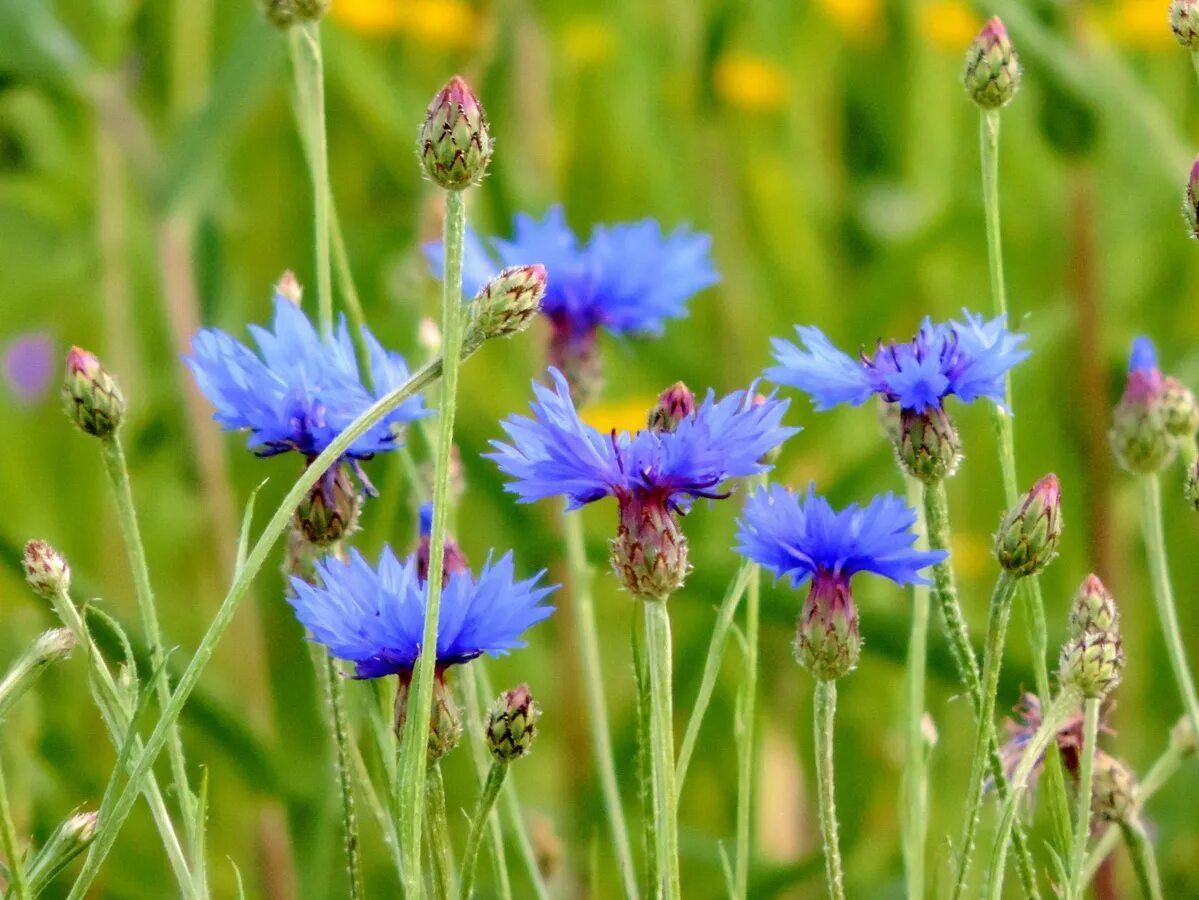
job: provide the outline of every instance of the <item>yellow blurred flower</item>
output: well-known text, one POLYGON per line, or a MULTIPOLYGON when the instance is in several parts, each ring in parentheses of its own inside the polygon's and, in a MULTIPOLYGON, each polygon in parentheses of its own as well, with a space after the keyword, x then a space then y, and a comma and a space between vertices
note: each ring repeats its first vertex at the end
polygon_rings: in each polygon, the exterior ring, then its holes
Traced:
POLYGON ((612 27, 604 20, 596 18, 581 18, 570 21, 564 28, 562 35, 562 47, 567 58, 580 66, 592 65, 600 63, 612 57, 616 44, 616 38, 612 27))
POLYGON ((955 570, 960 577, 970 578, 985 572, 993 566, 993 545, 990 539, 978 534, 958 531, 954 533, 951 540, 950 551, 955 570))
POLYGON ((884 35, 883 0, 819 0, 819 5, 851 42, 874 43, 884 35))
POLYGON ((734 52, 721 57, 716 63, 714 71, 714 85, 717 95, 728 104, 743 110, 759 112, 778 109, 786 102, 788 86, 784 71, 776 64, 764 58, 734 52))
POLYGON ((1149 50, 1165 47, 1174 48, 1175 43, 1167 21, 1167 4, 1160 0, 1123 0, 1095 15, 1095 23, 1101 32, 1115 43, 1132 49, 1149 50))
POLYGON ((922 37, 935 47, 949 51, 964 52, 982 28, 983 22, 963 0, 936 0, 921 6, 919 16, 919 30, 922 37))
POLYGON ((459 0, 333 0, 331 11, 332 17, 350 29, 368 35, 384 35, 401 33, 442 46, 467 46, 476 42, 480 33, 479 16, 470 5, 459 0))
POLYGON ((645 428, 649 410, 657 403, 657 396, 647 395, 610 403, 600 403, 585 407, 580 412, 581 419, 602 433, 607 434, 614 430, 618 433, 625 431, 632 433, 645 428))
POLYGON ((331 4, 330 17, 352 30, 369 35, 389 34, 398 31, 402 20, 400 0, 336 0, 331 4))

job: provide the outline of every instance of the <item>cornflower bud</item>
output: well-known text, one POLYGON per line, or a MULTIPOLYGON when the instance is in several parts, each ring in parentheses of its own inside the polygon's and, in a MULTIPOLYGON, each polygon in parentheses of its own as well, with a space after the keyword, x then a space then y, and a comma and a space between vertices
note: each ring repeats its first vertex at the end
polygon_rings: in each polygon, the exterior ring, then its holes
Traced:
POLYGON ((294 0, 261 0, 261 6, 264 16, 271 25, 281 30, 285 30, 299 21, 294 0))
POLYGON ((521 684, 501 695, 494 703, 489 711, 486 729, 486 742, 493 757, 497 762, 508 763, 528 753, 536 733, 536 723, 540 716, 540 709, 531 696, 527 684, 521 684))
POLYGON ((818 571, 814 576, 798 622, 796 639, 793 648, 797 661, 818 680, 825 681, 838 679, 853 670, 860 659, 861 643, 858 614, 848 579, 828 572, 818 571))
POLYGON ((60 592, 67 592, 70 587, 70 569, 64 557, 47 542, 39 540, 31 540, 25 545, 22 562, 27 582, 34 592, 46 599, 52 599, 60 592))
POLYGON ((1060 486, 1056 475, 1050 473, 1038 481, 1017 506, 1006 513, 995 539, 995 552, 1001 567, 1010 574, 1019 577, 1034 575, 1043 570, 1056 555, 1056 549, 1062 527, 1060 486))
POLYGON ((1071 638, 1062 649, 1059 667, 1059 678, 1063 684, 1079 692, 1084 698, 1097 699, 1104 697, 1118 685, 1125 662, 1120 635, 1115 629, 1106 631, 1090 630, 1071 638))
POLYGON ((326 546, 343 539, 356 531, 361 503, 361 494, 345 465, 338 463, 317 481, 297 507, 293 516, 293 524, 309 543, 318 546, 326 546))
POLYGON ((1096 752, 1091 783, 1093 813, 1099 819, 1110 822, 1120 823, 1129 821, 1136 816, 1139 802, 1137 781, 1127 765, 1103 752, 1096 752))
POLYGON ((445 190, 460 191, 477 184, 482 180, 493 152, 493 144, 485 111, 476 96, 462 78, 455 76, 435 95, 429 106, 418 139, 418 154, 427 176, 445 190))
POLYGON ((636 597, 647 600, 664 600, 681 587, 690 568, 688 543, 663 492, 653 491, 648 493, 634 492, 618 493, 620 519, 617 536, 612 542, 610 556, 614 572, 624 587, 636 597))
MULTIPOLYGON (((427 758, 430 763, 438 761, 447 755, 458 745, 462 732, 460 711, 453 696, 452 690, 446 682, 444 668, 438 667, 435 671, 427 751, 427 758)), ((401 674, 395 705, 395 733, 402 738, 406 719, 412 671, 401 674)))
POLYGON ((994 16, 984 26, 967 50, 963 78, 964 85, 969 96, 981 108, 986 110, 997 109, 1007 104, 1014 96, 1020 84, 1021 72, 1017 55, 1001 20, 994 16))
POLYGON ((1168 376, 1163 379, 1161 402, 1163 424, 1167 432, 1176 437, 1185 438, 1193 438, 1199 429, 1199 406, 1192 391, 1176 379, 1168 376))
POLYGON ((1114 453, 1123 467, 1136 474, 1151 474, 1161 471, 1174 457, 1177 447, 1176 441, 1166 426, 1163 400, 1165 393, 1165 379, 1157 365, 1155 347, 1147 338, 1139 337, 1134 342, 1125 390, 1113 413, 1113 423, 1109 438, 1114 453))
POLYGON ((292 0, 296 17, 302 21, 318 21, 326 15, 331 5, 332 0, 292 0))
POLYGON ((662 392, 656 405, 649 413, 647 419, 647 429, 660 434, 675 431, 681 421, 695 413, 695 396, 680 380, 662 392))
POLYGON ((274 285, 274 294, 283 297, 298 307, 302 305, 303 288, 292 270, 285 270, 274 285))
POLYGON ((541 302, 545 294, 547 278, 545 268, 541 265, 525 265, 505 268, 487 283, 472 302, 474 317, 471 324, 482 340, 497 337, 509 337, 527 329, 540 310, 541 302))
POLYGON ((1119 628, 1119 612, 1114 598, 1096 574, 1090 574, 1081 584, 1075 594, 1069 616, 1069 633, 1071 637, 1077 637, 1089 631, 1113 631, 1119 628))
POLYGON ((1199 0, 1173 0, 1169 8, 1169 22, 1171 30, 1180 45, 1193 52, 1199 51, 1199 0))
POLYGON ((926 483, 935 483, 953 475, 960 459, 960 439, 955 426, 944 409, 938 406, 929 408, 919 413, 905 409, 900 414, 900 438, 897 447, 897 455, 902 468, 912 476, 926 483))
MULTIPOLYGON (((433 503, 423 503, 419 511, 419 541, 416 552, 417 572, 420 581, 428 581, 431 551, 431 539, 433 511, 433 503)), ((442 581, 444 587, 452 574, 469 572, 469 564, 465 555, 454 538, 447 535, 444 545, 442 570, 443 574, 442 581)))
POLYGON ((66 356, 66 368, 62 394, 64 410, 70 419, 85 433, 102 438, 112 435, 120 425, 125 413, 125 401, 115 381, 94 354, 73 346, 66 356))

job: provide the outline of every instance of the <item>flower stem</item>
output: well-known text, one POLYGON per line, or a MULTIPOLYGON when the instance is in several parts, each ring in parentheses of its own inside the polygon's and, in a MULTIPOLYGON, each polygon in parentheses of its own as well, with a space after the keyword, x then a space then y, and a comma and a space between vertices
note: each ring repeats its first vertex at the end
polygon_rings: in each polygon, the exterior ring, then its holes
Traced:
POLYGON ((435 900, 447 900, 452 894, 452 865, 446 813, 446 804, 443 778, 439 762, 434 762, 428 766, 425 788, 425 797, 427 808, 424 827, 432 864, 432 877, 435 900))
POLYGON ((829 895, 832 900, 844 900, 843 872, 839 846, 838 825, 835 803, 834 784, 834 723, 836 703, 836 681, 817 681, 814 694, 814 733, 820 824, 829 895))
MULTIPOLYGON (((736 818, 736 843, 735 870, 737 897, 741 900, 748 898, 753 790, 754 739, 756 720, 756 702, 759 653, 761 575, 759 566, 751 564, 746 595, 745 665, 737 722, 738 784, 736 818)), ((765 486, 766 475, 756 478, 754 488, 765 486)))
POLYGON ((951 896, 956 900, 964 895, 974 848, 991 742, 994 731, 993 719, 1005 640, 1017 581, 1007 571, 1001 571, 992 594, 983 667, 981 704, 978 709, 975 740, 962 836, 957 864, 957 875, 951 896))
POLYGON ((463 900, 468 900, 472 896, 478 852, 481 844, 484 830, 487 826, 508 770, 508 763, 496 760, 492 763, 483 786, 472 820, 461 869, 461 877, 459 896, 463 900))
POLYGON ((8 888, 16 900, 32 900, 32 895, 25 869, 25 863, 19 846, 7 791, 7 785, 2 766, 0 766, 0 848, 4 854, 7 865, 8 888))
POLYGON ((35 644, 22 653, 0 680, 0 723, 4 720, 9 710, 34 684, 58 656, 46 654, 35 644))
POLYGON ((635 900, 639 895, 630 841, 617 781, 598 639, 592 587, 593 571, 586 558, 582 518, 579 513, 564 513, 562 517, 567 563, 575 606, 574 610, 586 687, 586 694, 593 751, 600 781, 601 791, 626 897, 635 900))
MULTIPOLYGON (((165 710, 172 695, 166 671, 164 649, 146 557, 135 510, 127 465, 119 435, 115 432, 101 441, 102 454, 117 509, 118 522, 126 548, 132 573, 137 604, 150 652, 150 667, 154 675, 154 689, 161 708, 165 710)), ((176 724, 168 731, 168 752, 186 837, 191 845, 195 847, 195 831, 203 825, 194 821, 193 798, 188 781, 183 746, 178 728, 176 724)), ((197 868, 203 861, 194 861, 197 868)))
POLYGON ((317 676, 323 688, 328 706, 335 753, 335 762, 341 803, 344 846, 349 884, 349 897, 353 900, 361 900, 365 895, 363 878, 350 746, 351 738, 349 731, 344 685, 332 655, 326 651, 318 653, 317 676))
POLYGON ((1186 711, 1197 734, 1199 734, 1199 698, 1187 662, 1170 581, 1162 522, 1161 490, 1158 474, 1142 475, 1142 497, 1144 524, 1144 536, 1154 594, 1161 626, 1174 676, 1186 711))
MULTIPOLYGON (((486 664, 481 660, 476 660, 472 665, 462 667, 462 681, 471 751, 477 771, 481 789, 485 790, 492 768, 483 727, 485 719, 479 694, 480 687, 475 672, 486 664)), ((497 884, 496 889, 502 900, 511 900, 512 896, 500 818, 493 799, 486 823, 491 840, 497 884)), ((474 879, 473 865, 470 861, 470 848, 468 843, 466 860, 462 869, 462 879, 474 879)))
POLYGON ((1101 699, 1088 697, 1084 702, 1084 720, 1082 745, 1080 751, 1078 793, 1078 807, 1073 845, 1070 860, 1068 898, 1082 898, 1086 885, 1082 880, 1082 873, 1090 831, 1092 791, 1091 787, 1098 730, 1101 699))
POLYGON ((650 736, 652 699, 646 662, 645 635, 634 617, 631 630, 631 645, 636 697, 636 731, 638 751, 636 763, 642 826, 642 842, 644 877, 651 896, 656 896, 659 892, 652 887, 657 877, 658 867, 658 843, 656 828, 656 789, 650 736))
POLYGON ((671 634, 667 599, 643 599, 645 641, 649 673, 651 742, 655 790, 655 827, 658 844, 658 881, 661 895, 671 900, 678 900, 681 895, 679 871, 676 810, 677 805, 673 735, 671 634))
MULTIPOLYGON (((465 199, 461 192, 445 192, 446 208, 444 229, 445 263, 442 303, 442 326, 445 363, 442 382, 438 440, 436 447, 429 571, 442 572, 450 506, 449 487, 462 336, 462 272, 465 225, 465 199)), ((408 898, 420 897, 421 798, 424 792, 427 747, 432 695, 435 653, 422 653, 416 663, 407 720, 399 750, 400 838, 405 865, 405 888, 408 898)), ((428 582, 422 647, 436 647, 443 580, 433 577, 428 582)))
MULTIPOLYGON (((926 747, 923 725, 925 710, 925 692, 929 611, 929 593, 926 585, 912 585, 913 612, 905 675, 906 697, 906 748, 903 792, 906 815, 903 821, 903 842, 908 898, 920 900, 925 896, 925 851, 927 835, 928 788, 927 765, 928 751, 926 747)), ((919 483, 910 477, 907 481, 909 505, 919 508, 919 483)), ((926 530, 921 510, 919 526, 923 543, 927 546, 926 530)))
POLYGON ((1120 830, 1127 845, 1139 885, 1145 900, 1162 900, 1163 896, 1159 874, 1153 847, 1139 819, 1134 819, 1121 823, 1120 830))

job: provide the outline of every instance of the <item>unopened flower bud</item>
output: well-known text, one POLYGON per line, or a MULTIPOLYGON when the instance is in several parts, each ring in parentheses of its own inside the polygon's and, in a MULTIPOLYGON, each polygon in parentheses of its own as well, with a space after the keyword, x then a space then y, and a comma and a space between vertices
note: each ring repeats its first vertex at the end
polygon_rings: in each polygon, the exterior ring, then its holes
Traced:
POLYGON ((332 0, 292 0, 296 17, 302 21, 318 21, 326 15, 331 5, 332 0))
POLYGON ((997 559, 1004 570, 1017 577, 1033 575, 1041 571, 1055 557, 1062 526, 1060 485, 1056 475, 1050 474, 1039 480, 1017 505, 1006 514, 996 535, 995 548, 997 559))
POLYGON ((1199 459, 1194 463, 1187 467, 1184 485, 1184 495, 1187 501, 1199 512, 1199 459))
POLYGON ((55 628, 42 633, 36 638, 31 647, 31 653, 39 659, 48 663, 67 658, 75 647, 77 642, 74 633, 66 628, 55 628))
POLYGON ((481 338, 509 337, 527 329, 538 313, 545 294, 547 277, 545 268, 541 265, 525 265, 506 268, 488 282, 472 302, 474 315, 471 325, 477 330, 481 338))
POLYGON ((885 435, 894 447, 899 447, 902 433, 901 418, 901 410, 898 404, 889 401, 881 395, 876 395, 876 409, 879 423, 885 435))
POLYGON ((297 23, 299 19, 295 6, 294 0, 261 0, 262 12, 269 23, 280 30, 284 30, 297 23))
POLYGON ((120 425, 125 411, 125 401, 115 381, 94 354, 73 346, 67 355, 62 395, 65 413, 83 432, 102 438, 112 435, 120 425))
POLYGON ((1184 714, 1171 730, 1170 739, 1170 745, 1183 756, 1193 755, 1199 747, 1194 727, 1189 716, 1184 714))
MULTIPOLYGON (((433 682, 433 690, 427 751, 427 758, 430 763, 441 760, 459 744, 462 731, 460 711, 454 699, 452 690, 446 682, 444 671, 437 670, 433 682)), ((412 672, 401 676, 395 704, 395 732, 402 739, 406 720, 411 678, 412 672)))
POLYGON ((1180 45, 1194 52, 1199 51, 1199 0, 1173 0, 1169 8, 1169 22, 1171 30, 1180 45))
POLYGON ((482 180, 493 151, 493 144, 485 111, 476 96, 462 78, 455 76, 435 96, 429 106, 418 138, 418 153, 426 175, 445 190, 460 191, 477 184, 482 180))
POLYGON ((297 507, 293 516, 293 525, 311 545, 324 546, 340 541, 357 530, 358 517, 361 504, 361 494, 347 467, 339 463, 321 477, 297 507))
POLYGON ((296 306, 302 306, 303 288, 292 270, 285 270, 273 286, 275 295, 283 297, 296 306))
MULTIPOLYGON (((433 512, 433 503, 423 503, 419 511, 419 541, 416 553, 417 570, 418 578, 422 581, 428 581, 431 551, 431 539, 433 512)), ((457 541, 447 535, 444 545, 442 585, 448 582, 451 575, 469 571, 469 564, 457 541)))
POLYGON ((29 885, 36 890, 45 887, 52 878, 85 850, 95 839, 98 829, 98 813, 94 811, 85 811, 72 814, 55 830, 35 856, 26 873, 29 885))
POLYGON ((1113 413, 1113 423, 1109 438, 1114 453, 1123 467, 1136 474, 1151 474, 1163 470, 1174 457, 1177 445, 1173 435, 1167 430, 1163 405, 1165 381, 1157 365, 1155 348, 1150 340, 1139 336, 1134 342, 1125 390, 1113 413))
POLYGON ((997 109, 1007 104, 1014 96, 1019 86, 1021 73, 1018 57, 1002 22, 998 17, 993 17, 984 26, 967 50, 963 78, 964 85, 969 96, 982 109, 997 109))
POLYGON ((861 644, 858 614, 847 578, 818 571, 813 580, 798 621, 796 640, 793 647, 797 661, 819 681, 837 680, 855 668, 860 658, 861 644))
POLYGON ((0 718, 33 686, 37 679, 50 665, 67 657, 77 644, 74 634, 64 627, 47 631, 38 636, 24 652, 19 655, 0 679, 0 718))
POLYGON ((1192 391, 1173 377, 1164 377, 1162 385, 1161 405, 1163 424, 1167 432, 1176 437, 1193 438, 1199 429, 1199 406, 1192 391))
POLYGON ((656 433, 667 433, 675 431, 681 421, 695 413, 695 396, 680 380, 660 394, 658 402, 650 411, 647 418, 647 429, 656 433))
MULTIPOLYGON (((1184 220, 1186 222, 1188 235, 1193 238, 1199 238, 1199 156, 1192 164, 1184 191, 1182 208, 1184 220)), ((1199 4, 1199 0, 1194 1, 1199 4)))
POLYGON ((26 544, 22 559, 27 584, 39 595, 47 599, 53 598, 60 592, 67 592, 70 587, 70 569, 64 557, 45 541, 33 540, 26 544))
POLYGON ((628 493, 618 496, 620 517, 617 537, 612 541, 610 556, 614 572, 624 587, 635 596, 644 600, 665 600, 682 586, 690 567, 688 543, 665 497, 654 494, 647 496, 628 493))
POLYGON ((536 723, 540 716, 540 709, 531 696, 527 684, 522 684, 501 695, 490 708, 486 728, 486 741, 493 758, 500 762, 508 763, 524 755, 529 751, 536 733, 536 723))
POLYGON ((902 467, 910 475, 925 483, 935 483, 953 475, 960 459, 960 439, 955 426, 942 407, 929 407, 923 413, 903 409, 900 419, 900 438, 897 447, 897 456, 902 467))
POLYGON ((1136 815, 1138 804, 1138 787, 1135 777, 1126 765, 1105 753, 1096 752, 1091 783, 1093 813, 1098 819, 1110 822, 1126 822, 1136 815))
POLYGON ((1069 634, 1074 638, 1088 631, 1113 631, 1119 628, 1119 611, 1114 597, 1096 575, 1090 574, 1082 583, 1075 594, 1069 616, 1069 634))
POLYGON ((1125 662, 1120 635, 1117 631, 1092 631, 1085 632, 1070 639, 1063 648, 1059 665, 1059 677, 1063 684, 1077 691, 1085 698, 1095 699, 1104 697, 1118 685, 1125 662))

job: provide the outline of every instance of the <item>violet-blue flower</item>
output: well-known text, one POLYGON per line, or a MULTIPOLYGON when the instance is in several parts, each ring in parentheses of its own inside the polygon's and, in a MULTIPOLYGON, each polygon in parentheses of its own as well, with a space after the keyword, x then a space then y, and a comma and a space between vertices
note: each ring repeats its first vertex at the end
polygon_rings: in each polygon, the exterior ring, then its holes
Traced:
MULTIPOLYGON (((327 647, 334 656, 356 663, 357 678, 370 678, 410 674, 421 651, 428 583, 420 578, 415 555, 401 562, 387 545, 374 567, 355 549, 345 562, 331 556, 315 564, 319 586, 293 576, 291 603, 300 622, 309 630, 313 639, 327 647)), ((436 649, 438 669, 466 662, 485 653, 496 656, 525 645, 520 636, 530 627, 548 617, 554 608, 542 602, 555 588, 540 584, 544 571, 526 580, 516 580, 511 552, 494 561, 488 560, 477 576, 466 570, 448 574, 441 598, 436 649)))

